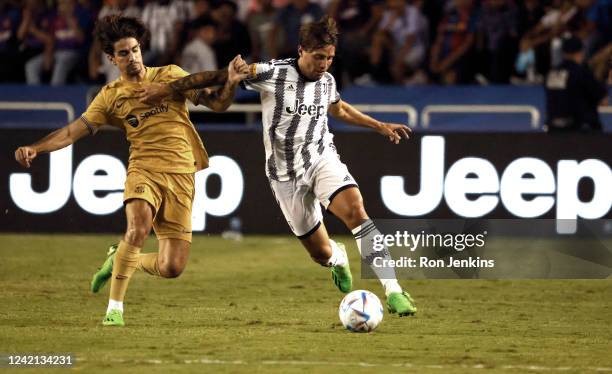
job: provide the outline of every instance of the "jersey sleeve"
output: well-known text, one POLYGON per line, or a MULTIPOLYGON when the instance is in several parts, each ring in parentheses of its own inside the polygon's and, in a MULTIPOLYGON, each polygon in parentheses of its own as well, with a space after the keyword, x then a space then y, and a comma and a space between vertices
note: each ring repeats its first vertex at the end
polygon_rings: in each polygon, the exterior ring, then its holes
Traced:
POLYGON ((110 109, 108 99, 108 90, 105 86, 96 96, 87 109, 81 116, 81 120, 88 129, 92 135, 96 133, 101 126, 106 125, 110 125, 111 123, 110 109))
POLYGON ((330 94, 330 104, 334 104, 338 103, 341 99, 341 97, 338 91, 337 86, 335 79, 332 75, 328 73, 329 79, 329 87, 328 87, 330 94))
POLYGON ((254 63, 249 66, 249 77, 241 82, 241 86, 245 89, 257 91, 261 92, 273 89, 272 79, 274 75, 275 69, 275 65, 271 62, 267 62, 263 63, 254 63))
MULTIPOLYGON (((169 80, 167 81, 173 81, 185 77, 189 75, 189 73, 180 67, 176 65, 169 65, 164 78, 169 80)), ((191 102, 196 105, 198 104, 199 97, 202 91, 198 89, 194 89, 183 92, 183 95, 191 102)))

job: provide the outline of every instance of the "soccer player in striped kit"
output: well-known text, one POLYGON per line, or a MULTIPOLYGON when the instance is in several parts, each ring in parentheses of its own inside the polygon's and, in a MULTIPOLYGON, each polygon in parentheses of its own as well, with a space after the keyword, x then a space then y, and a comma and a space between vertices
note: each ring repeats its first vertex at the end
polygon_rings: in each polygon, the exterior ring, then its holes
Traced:
MULTIPOLYGON (((266 156, 265 169, 274 195, 291 229, 301 242, 315 262, 330 268, 334 282, 341 291, 347 293, 352 289, 352 276, 344 246, 330 239, 324 225, 320 204, 340 219, 353 233, 362 257, 370 260, 375 256, 390 257, 387 249, 377 252, 373 249, 372 237, 381 234, 365 211, 358 185, 338 156, 333 141, 333 135, 329 132, 327 115, 350 124, 370 128, 397 144, 404 138, 409 138, 410 129, 406 125, 381 122, 359 111, 341 99, 333 76, 328 71, 335 55, 338 31, 333 18, 325 17, 319 21, 301 26, 297 58, 250 64, 248 78, 241 82, 242 87, 260 92, 262 105, 263 137, 266 156)), ((411 296, 400 287, 392 268, 372 268, 384 287, 389 311, 403 316, 414 314, 417 309, 411 296)), ((175 81, 171 86, 146 87, 143 100, 154 101, 171 94, 179 86, 183 90, 199 88, 198 73, 175 81)))

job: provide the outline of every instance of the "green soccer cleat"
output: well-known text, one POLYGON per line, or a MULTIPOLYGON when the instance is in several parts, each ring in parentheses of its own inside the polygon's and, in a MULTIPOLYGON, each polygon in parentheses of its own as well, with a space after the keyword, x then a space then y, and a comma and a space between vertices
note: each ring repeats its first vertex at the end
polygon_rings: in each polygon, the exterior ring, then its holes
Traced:
POLYGON ((125 324, 123 318, 122 311, 121 311, 117 309, 112 309, 112 310, 108 312, 102 322, 103 326, 124 326, 125 324))
POLYGON ((115 244, 110 246, 107 253, 107 258, 100 269, 94 274, 91 283, 91 292, 96 293, 105 285, 112 274, 114 258, 119 244, 115 244))
POLYGON ((390 294, 387 298, 387 304, 389 313, 397 313, 401 317, 406 316, 410 316, 415 314, 417 310, 415 303, 411 296, 405 291, 401 292, 394 292, 390 294))
MULTIPOLYGON (((346 265, 340 266, 332 266, 331 268, 332 278, 334 283, 341 292, 346 293, 350 292, 352 288, 352 276, 349 264, 347 259, 346 265)), ((337 243, 339 249, 346 253, 345 246, 341 243, 337 243)))

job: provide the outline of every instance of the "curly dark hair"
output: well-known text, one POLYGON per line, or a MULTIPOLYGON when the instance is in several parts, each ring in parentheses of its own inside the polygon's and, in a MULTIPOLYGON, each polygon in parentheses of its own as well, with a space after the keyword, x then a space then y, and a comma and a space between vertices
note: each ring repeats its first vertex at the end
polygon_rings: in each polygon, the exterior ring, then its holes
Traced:
POLYGON ((334 19, 328 16, 324 16, 318 21, 306 24, 300 28, 299 37, 299 45, 305 50, 310 51, 330 45, 336 46, 338 39, 338 30, 336 22, 334 19))
POLYGON ((132 37, 136 39, 141 45, 146 43, 149 33, 147 29, 141 21, 135 18, 129 17, 124 17, 116 15, 110 15, 98 20, 95 27, 94 34, 99 41, 102 47, 102 50, 107 54, 114 55, 114 44, 120 39, 132 37))

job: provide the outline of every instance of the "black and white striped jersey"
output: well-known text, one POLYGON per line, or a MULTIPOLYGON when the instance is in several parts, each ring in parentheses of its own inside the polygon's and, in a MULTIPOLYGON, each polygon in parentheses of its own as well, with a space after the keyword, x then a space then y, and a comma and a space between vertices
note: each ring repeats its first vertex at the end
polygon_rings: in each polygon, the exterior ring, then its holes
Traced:
POLYGON ((271 180, 286 181, 301 175, 329 150, 336 151, 333 142, 333 135, 329 132, 327 112, 329 105, 338 102, 340 98, 334 77, 327 72, 317 81, 310 80, 300 73, 296 58, 254 64, 250 66, 251 70, 249 78, 243 81, 243 87, 260 92, 262 108, 263 135, 266 157, 266 174, 271 180))

